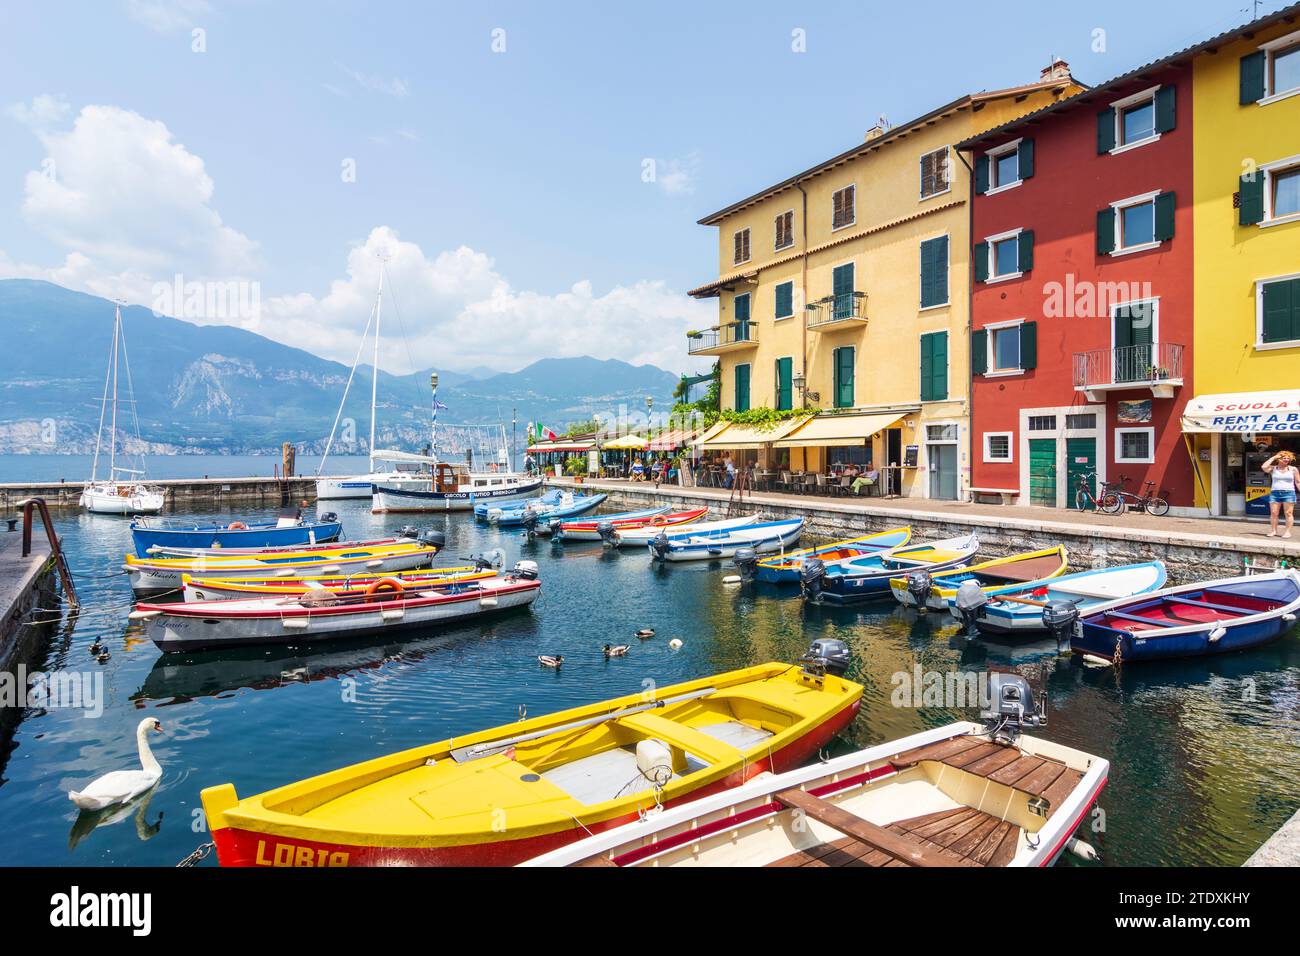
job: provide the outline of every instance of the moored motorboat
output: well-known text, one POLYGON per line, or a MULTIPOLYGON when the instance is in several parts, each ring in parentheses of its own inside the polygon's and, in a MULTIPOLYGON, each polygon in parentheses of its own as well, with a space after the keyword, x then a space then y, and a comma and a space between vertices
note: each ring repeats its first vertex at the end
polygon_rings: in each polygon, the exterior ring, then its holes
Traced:
POLYGON ((343 547, 379 547, 403 543, 421 537, 417 532, 412 534, 347 542, 343 544, 335 541, 314 545, 287 545, 272 547, 227 547, 203 548, 156 545, 150 547, 146 556, 154 558, 181 558, 263 556, 286 552, 301 552, 337 550, 343 547))
POLYGON ((721 529, 709 532, 691 531, 676 535, 660 534, 648 543, 648 549, 655 560, 677 562, 696 560, 717 560, 736 557, 738 551, 747 551, 757 555, 783 551, 798 541, 805 527, 805 519, 800 518, 754 524, 730 529, 721 529))
POLYGON ((657 523, 629 529, 616 529, 613 543, 619 547, 630 547, 644 549, 649 542, 663 535, 671 539, 692 535, 730 530, 754 525, 767 520, 762 515, 754 514, 711 521, 691 522, 685 528, 679 525, 664 523, 657 523))
POLYGON ((440 550, 437 546, 410 542, 404 544, 376 547, 344 547, 337 550, 301 552, 279 552, 270 556, 243 555, 231 557, 208 556, 190 559, 168 559, 142 558, 127 554, 123 567, 136 593, 180 589, 183 575, 254 578, 271 576, 292 577, 307 575, 330 575, 344 577, 351 574, 411 570, 428 567, 440 550))
POLYGON ((954 595, 959 587, 970 580, 984 590, 1013 584, 1028 585, 1060 576, 1068 570, 1068 558, 1065 547, 1059 546, 1015 554, 944 571, 932 572, 922 567, 890 579, 889 586, 894 598, 905 606, 937 610, 946 610, 948 599, 954 595))
POLYGON ((1000 588, 981 588, 972 595, 959 589, 947 598, 946 604, 953 617, 985 634, 1036 636, 1048 631, 1043 619, 1043 609, 1053 602, 1069 602, 1082 612, 1115 600, 1157 590, 1166 584, 1167 574, 1163 561, 1152 561, 1071 573, 1041 583, 1008 585, 1000 588))
POLYGON ((471 510, 479 503, 500 503, 533 496, 543 487, 542 477, 505 471, 493 472, 472 472, 464 466, 440 462, 433 466, 433 474, 417 487, 373 486, 372 513, 412 513, 471 510))
POLYGON ((473 512, 476 519, 486 521, 489 512, 495 510, 503 510, 521 509, 533 506, 552 505, 558 503, 565 492, 561 489, 555 488, 538 495, 501 502, 485 501, 479 502, 473 506, 473 512))
POLYGON ((738 786, 756 775, 787 770, 812 757, 858 713, 862 686, 816 668, 769 663, 621 697, 462 736, 370 760, 240 800, 230 783, 203 790, 202 799, 219 862, 224 866, 508 865, 633 820, 644 812, 738 786))
POLYGON ((1051 865, 1067 848, 1089 857, 1092 849, 1073 837, 1108 780, 1107 760, 1057 743, 1018 733, 1021 721, 1036 727, 1031 696, 1028 714, 1023 709, 1028 688, 1019 676, 996 674, 992 682, 996 693, 1013 686, 1012 698, 984 723, 956 722, 777 775, 759 777, 742 786, 643 817, 620 828, 597 833, 526 862, 527 866, 776 867, 876 866, 1039 867, 1051 865))
POLYGON ((910 526, 880 532, 835 542, 817 547, 790 552, 780 556, 763 559, 757 562, 754 575, 757 580, 768 583, 782 583, 799 584, 801 566, 805 560, 815 558, 827 562, 843 560, 854 557, 884 553, 907 544, 911 536, 910 526))
POLYGON ((540 589, 535 563, 522 561, 505 576, 451 583, 436 587, 406 586, 396 579, 383 577, 360 592, 309 591, 303 594, 166 604, 141 602, 129 617, 145 623, 145 634, 165 653, 260 644, 299 643, 366 636, 454 622, 531 604, 540 589))
POLYGON ((1281 637, 1295 626, 1300 609, 1300 571, 1289 569, 1183 585, 1104 604, 1080 616, 1069 644, 1075 653, 1115 663, 1217 654, 1256 647, 1281 637))
POLYGON ((672 512, 667 505, 639 513, 633 512, 609 515, 602 515, 586 520, 567 520, 552 525, 554 536, 558 539, 578 541, 603 541, 614 544, 617 532, 646 527, 652 525, 661 528, 681 527, 693 523, 708 514, 708 508, 701 508, 672 512))
POLYGON ((552 523, 587 513, 600 506, 609 497, 605 492, 589 495, 576 495, 565 491, 558 502, 552 505, 503 510, 491 509, 487 515, 487 521, 499 527, 523 527, 527 526, 540 529, 552 523))
POLYGON ((227 523, 186 524, 182 523, 165 523, 138 518, 131 523, 131 530, 136 555, 146 556, 154 546, 208 549, 219 548, 247 549, 272 548, 299 545, 313 545, 335 541, 342 534, 342 526, 335 514, 325 513, 316 520, 303 520, 299 509, 291 509, 274 522, 246 522, 238 519, 227 523))
POLYGON ((900 573, 920 568, 932 572, 961 567, 968 563, 977 551, 980 544, 975 534, 970 534, 931 542, 912 543, 884 554, 876 554, 850 558, 827 563, 815 558, 803 562, 800 578, 801 593, 805 601, 843 603, 887 597, 890 593, 889 580, 900 573))
POLYGON ((385 579, 395 580, 407 588, 433 588, 470 580, 482 580, 495 576, 496 570, 484 564, 477 564, 408 571, 395 571, 384 573, 365 573, 342 577, 335 575, 292 577, 283 578, 277 577, 248 578, 182 575, 183 599, 188 602, 256 597, 301 595, 311 591, 328 591, 344 594, 361 592, 385 579))

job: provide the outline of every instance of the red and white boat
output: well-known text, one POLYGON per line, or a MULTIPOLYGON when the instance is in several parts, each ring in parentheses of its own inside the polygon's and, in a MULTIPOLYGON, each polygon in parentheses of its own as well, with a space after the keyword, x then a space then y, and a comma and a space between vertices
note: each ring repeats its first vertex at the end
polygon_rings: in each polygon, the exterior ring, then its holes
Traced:
POLYGON ((649 514, 624 518, 611 517, 561 522, 558 527, 561 537, 567 540, 584 541, 605 541, 611 544, 616 543, 616 533, 653 526, 664 529, 672 529, 698 521, 707 515, 709 508, 699 508, 671 513, 665 509, 649 514))

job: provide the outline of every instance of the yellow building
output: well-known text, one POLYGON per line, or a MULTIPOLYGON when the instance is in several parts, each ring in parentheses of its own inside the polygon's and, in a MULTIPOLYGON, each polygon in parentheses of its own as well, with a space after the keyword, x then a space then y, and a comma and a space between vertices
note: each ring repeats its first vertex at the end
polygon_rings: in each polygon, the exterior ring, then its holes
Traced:
POLYGON ((1216 514, 1267 514, 1268 479, 1257 466, 1282 447, 1300 451, 1300 9, 1294 5, 1193 51, 1194 292, 1195 312, 1193 361, 1195 394, 1183 418, 1200 470, 1197 504, 1216 514))
POLYGON ((688 336, 688 352, 720 359, 722 409, 810 409, 817 417, 759 435, 739 425, 711 430, 702 450, 744 450, 770 468, 825 472, 836 463, 869 463, 882 474, 881 488, 915 497, 964 498, 969 484, 968 392, 969 264, 969 171, 951 144, 1081 90, 1063 61, 1055 61, 1032 84, 1011 89, 967 95, 914 120, 886 129, 872 127, 858 146, 699 220, 719 229, 719 279, 690 292, 697 298, 718 297, 719 326, 688 336))

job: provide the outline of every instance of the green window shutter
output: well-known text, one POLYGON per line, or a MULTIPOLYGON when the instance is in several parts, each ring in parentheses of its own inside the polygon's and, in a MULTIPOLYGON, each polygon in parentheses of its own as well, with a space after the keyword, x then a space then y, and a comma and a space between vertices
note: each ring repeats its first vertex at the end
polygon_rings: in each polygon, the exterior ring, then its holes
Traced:
POLYGON ((920 340, 921 368, 921 401, 945 400, 947 396, 947 332, 937 332, 922 335, 920 340))
POLYGON ((987 332, 983 330, 972 331, 971 338, 971 365, 972 375, 981 375, 987 372, 987 332))
POLYGON ((788 410, 792 408, 792 358, 787 357, 776 360, 776 410, 788 410))
POLYGON ((989 249, 987 241, 976 244, 973 248, 972 253, 974 264, 975 282, 986 282, 988 277, 988 267, 989 249))
POLYGON ((1018 166, 1021 180, 1029 179, 1034 175, 1035 159, 1034 141, 1031 137, 1022 140, 1019 146, 1018 166))
POLYGON ((1107 153, 1115 147, 1115 111, 1113 107, 1099 112, 1097 116, 1097 151, 1098 155, 1107 153))
POLYGON ((974 170, 975 176, 975 190, 977 194, 983 194, 988 190, 989 176, 989 157, 985 154, 976 157, 974 170))
POLYGON ((926 308, 948 302, 948 237, 944 236, 924 241, 920 245, 921 268, 920 273, 920 306, 926 308))
POLYGON ((1265 51, 1258 51, 1240 58, 1240 90, 1239 101, 1241 105, 1253 104, 1265 96, 1265 79, 1266 57, 1265 51))
POLYGON ((775 316, 780 319, 793 315, 793 282, 782 282, 775 287, 775 316))
POLYGON ((1165 192, 1157 196, 1154 203, 1154 237, 1156 241, 1170 240, 1174 237, 1175 221, 1175 192, 1165 192))
POLYGON ((1266 344, 1300 339, 1300 278, 1266 283, 1262 291, 1262 341, 1266 344))
POLYGON ((1033 253, 1034 249, 1034 230, 1023 230, 1018 237, 1018 268, 1021 273, 1032 271, 1034 263, 1033 253))
POLYGON ((748 411, 750 407, 750 374, 751 368, 748 364, 736 365, 734 370, 735 382, 734 410, 738 412, 748 411))
POLYGON ((1158 133, 1170 132, 1175 128, 1176 118, 1176 88, 1172 85, 1159 87, 1155 95, 1155 128, 1158 133))
POLYGON ((1096 219, 1096 251, 1098 255, 1106 255, 1113 251, 1115 240, 1115 209, 1108 207, 1097 212, 1096 219))
POLYGON ((835 386, 834 405, 838 408, 854 407, 854 371, 855 349, 851 347, 843 347, 835 350, 834 354, 835 376, 835 386))
POLYGON ((1036 368, 1037 350, 1036 322, 1028 321, 1021 324, 1020 329, 1021 338, 1020 343, 1021 368, 1027 370, 1036 368))
POLYGON ((832 278, 832 292, 836 297, 852 293, 854 284, 854 263, 848 263, 834 268, 832 278))
POLYGON ((1264 183, 1265 175, 1257 169, 1255 172, 1242 176, 1239 181, 1239 225, 1253 225, 1262 221, 1264 209, 1264 183))

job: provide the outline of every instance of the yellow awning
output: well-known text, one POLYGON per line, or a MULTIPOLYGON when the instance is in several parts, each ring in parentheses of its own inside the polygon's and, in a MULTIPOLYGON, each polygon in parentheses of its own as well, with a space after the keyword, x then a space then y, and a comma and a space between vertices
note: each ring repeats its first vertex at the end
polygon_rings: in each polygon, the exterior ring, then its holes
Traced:
POLYGON ((892 425, 905 416, 907 412, 888 412, 871 415, 840 415, 820 416, 809 419, 774 443, 779 447, 834 446, 864 445, 870 441, 872 435, 892 425))
POLYGON ((809 419, 803 418, 793 418, 770 428, 763 428, 735 423, 728 423, 726 427, 720 430, 711 429, 696 445, 706 450, 719 450, 730 449, 735 450, 758 449, 769 443, 777 443, 809 419))
POLYGON ((1220 433, 1230 432, 1241 433, 1300 432, 1300 390, 1230 393, 1195 396, 1185 407, 1181 422, 1183 432, 1189 434, 1220 433))
POLYGON ((632 434, 628 434, 604 443, 603 448, 607 450, 644 450, 649 444, 648 440, 640 436, 632 434))

